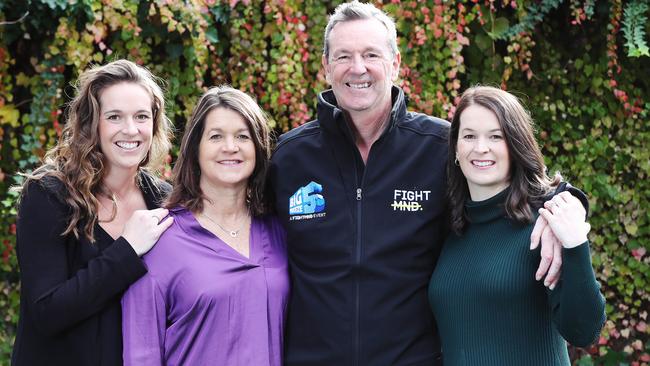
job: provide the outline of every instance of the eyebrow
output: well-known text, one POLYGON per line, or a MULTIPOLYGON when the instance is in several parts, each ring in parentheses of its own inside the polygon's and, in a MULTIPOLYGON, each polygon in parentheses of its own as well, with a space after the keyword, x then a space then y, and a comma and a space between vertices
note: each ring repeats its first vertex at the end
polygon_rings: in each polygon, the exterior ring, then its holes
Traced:
MULTIPOLYGON (((466 128, 461 129, 461 131, 470 131, 474 132, 475 130, 470 128, 464 127, 466 128)), ((500 128, 496 128, 496 129, 489 130, 488 132, 502 132, 500 128)))
MULTIPOLYGON (((361 53, 372 52, 381 53, 381 48, 371 46, 362 50, 361 53)), ((346 48, 340 48, 338 49, 333 49, 331 53, 332 55, 336 54, 345 53, 350 53, 354 52, 346 48)))
MULTIPOLYGON (((109 110, 102 113, 104 114, 119 113, 119 114, 123 113, 123 111, 119 109, 111 109, 113 110, 109 110)), ((149 110, 142 109, 135 112, 136 114, 139 113, 153 113, 153 111, 149 110)))
MULTIPOLYGON (((214 127, 207 130, 205 131, 210 132, 214 131, 219 132, 223 132, 223 130, 222 128, 214 127)), ((249 129, 247 128, 241 128, 235 131, 236 132, 238 133, 244 131, 246 132, 249 132, 249 129)))

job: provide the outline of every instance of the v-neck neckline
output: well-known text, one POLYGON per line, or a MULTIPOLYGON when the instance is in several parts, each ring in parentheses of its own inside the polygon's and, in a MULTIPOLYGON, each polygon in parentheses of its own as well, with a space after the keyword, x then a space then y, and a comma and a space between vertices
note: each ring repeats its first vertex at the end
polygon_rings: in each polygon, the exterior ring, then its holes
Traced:
MULTIPOLYGON (((143 197, 146 206, 146 210, 150 210, 155 209, 159 207, 154 201, 155 199, 152 194, 149 187, 150 184, 149 179, 146 174, 141 173, 143 172, 138 172, 139 178, 137 185, 143 197), (147 187, 144 187, 146 183, 147 187)), ((95 224, 95 231, 99 231, 108 238, 109 238, 111 243, 119 239, 121 235, 115 238, 105 229, 101 226, 98 220, 95 224)))
MULTIPOLYGON (((255 217, 251 217, 251 223, 249 229, 249 256, 247 257, 227 243, 218 235, 209 230, 202 225, 193 213, 188 210, 189 215, 191 216, 192 224, 197 225, 197 228, 199 228, 216 241, 219 247, 233 255, 238 259, 251 264, 257 264, 257 249, 255 243, 257 240, 257 229, 256 231, 257 220, 255 217)), ((209 245, 206 245, 217 252, 219 248, 214 248, 209 245)))

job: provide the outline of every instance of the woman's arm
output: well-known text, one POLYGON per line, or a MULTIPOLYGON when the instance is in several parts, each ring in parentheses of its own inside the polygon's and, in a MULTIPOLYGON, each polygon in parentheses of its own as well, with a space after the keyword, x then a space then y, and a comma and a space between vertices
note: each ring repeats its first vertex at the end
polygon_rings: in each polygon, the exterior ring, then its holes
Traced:
POLYGON ((124 238, 119 238, 96 257, 90 260, 84 267, 72 274, 69 270, 71 266, 68 250, 69 240, 75 240, 72 235, 62 236, 68 220, 69 210, 50 190, 46 189, 38 182, 34 182, 27 187, 21 202, 17 224, 17 252, 20 269, 22 298, 34 319, 34 324, 41 333, 48 335, 56 335, 74 326, 79 322, 102 310, 108 302, 118 296, 131 284, 146 272, 146 268, 129 244, 124 238))
POLYGON ((123 347, 123 360, 125 366, 133 365, 154 366, 164 365, 164 356, 166 321, 166 306, 163 294, 153 276, 147 274, 131 286, 124 295, 122 299, 122 321, 123 347))
POLYGON ((577 214, 582 208, 582 203, 576 198, 569 194, 561 194, 544 204, 545 208, 540 208, 540 213, 547 221, 554 234, 563 245, 562 256, 565 260, 559 284, 550 294, 550 302, 552 307, 554 321, 561 335, 573 345, 583 347, 590 345, 597 339, 605 320, 605 301, 600 291, 600 286, 596 280, 591 261, 589 246, 586 236, 585 223, 577 214))
POLYGON ((552 307, 554 323, 562 336, 572 345, 580 347, 587 347, 596 341, 606 319, 605 312, 605 300, 600 291, 600 286, 596 280, 591 264, 589 242, 580 245, 570 249, 564 248, 562 254, 565 259, 565 266, 558 285, 550 294, 550 302, 552 307))

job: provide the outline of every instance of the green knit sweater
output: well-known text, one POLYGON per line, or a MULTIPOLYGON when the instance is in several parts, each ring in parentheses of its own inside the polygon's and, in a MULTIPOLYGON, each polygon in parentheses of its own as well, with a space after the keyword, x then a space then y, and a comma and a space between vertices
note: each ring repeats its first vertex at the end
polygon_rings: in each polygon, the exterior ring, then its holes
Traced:
POLYGON ((429 300, 439 329, 445 366, 467 365, 496 366, 570 365, 565 340, 576 346, 586 346, 595 341, 605 320, 604 300, 592 269, 588 241, 572 249, 563 249, 563 262, 561 280, 553 291, 548 290, 533 277, 540 260, 540 252, 529 250, 532 225, 521 225, 507 218, 502 205, 508 193, 507 189, 488 200, 468 203, 466 207, 471 222, 463 236, 450 235, 445 243, 429 285, 429 300))

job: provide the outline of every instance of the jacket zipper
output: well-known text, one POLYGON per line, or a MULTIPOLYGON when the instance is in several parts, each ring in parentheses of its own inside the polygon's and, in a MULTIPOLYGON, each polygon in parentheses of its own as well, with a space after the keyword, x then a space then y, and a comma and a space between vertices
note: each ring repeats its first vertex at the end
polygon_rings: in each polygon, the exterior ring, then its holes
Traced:
MULTIPOLYGON (((355 181, 357 185, 356 192, 357 212, 356 258, 355 262, 357 269, 357 273, 355 277, 355 335, 354 366, 360 366, 360 281, 359 270, 361 262, 362 230, 362 210, 363 188, 365 179, 365 175, 368 168, 374 145, 385 135, 386 131, 380 137, 372 146, 365 163, 364 163, 352 136, 355 136, 346 124, 350 140, 354 151, 353 155, 355 159, 355 181), (364 165, 360 181, 358 175, 359 171, 358 167, 359 161, 364 165)), ((391 121, 393 118, 393 114, 391 114, 391 121)))
MULTIPOLYGON (((361 176, 361 180, 358 179, 358 167, 357 162, 362 160, 359 152, 356 149, 355 160, 355 178, 358 185, 356 189, 357 215, 356 257, 357 272, 355 284, 355 304, 356 308, 355 319, 355 353, 354 366, 360 366, 360 320, 361 316, 360 307, 360 277, 359 270, 361 267, 362 231, 362 216, 363 190, 366 173, 367 173, 374 145, 373 146, 364 165, 363 172, 361 176)), ((379 141, 378 139, 375 144, 379 141)))
MULTIPOLYGON (((357 272, 355 284, 356 285, 355 294, 356 305, 355 324, 356 324, 355 331, 355 357, 354 366, 360 366, 360 320, 361 316, 360 305, 360 275, 361 261, 362 239, 362 217, 363 189, 365 180, 365 176, 368 169, 368 163, 370 160, 370 154, 363 169, 360 182, 358 179, 358 170, 355 169, 355 179, 356 177, 358 186, 356 189, 357 215, 357 226, 356 249, 356 258, 357 272)), ((360 155, 357 152, 357 158, 360 159, 360 155)))
MULTIPOLYGON (((360 361, 360 282, 359 275, 357 272, 355 284, 356 287, 355 292, 356 309, 355 314, 355 360, 354 364, 358 366, 360 361)), ((356 260, 357 270, 360 266, 361 260, 361 236, 362 222, 361 218, 362 208, 362 189, 360 185, 356 190, 357 210, 357 229, 356 252, 356 260)), ((363 184, 363 176, 362 178, 361 186, 363 184)))

